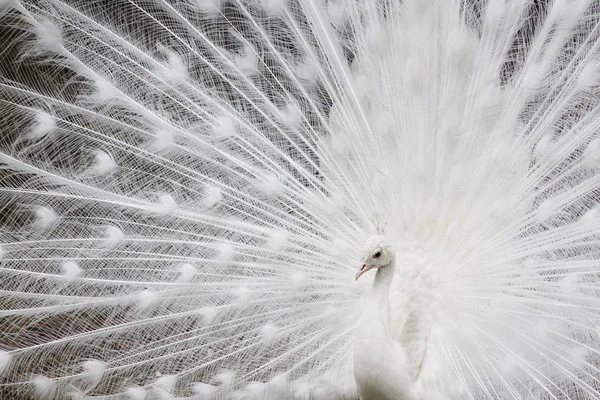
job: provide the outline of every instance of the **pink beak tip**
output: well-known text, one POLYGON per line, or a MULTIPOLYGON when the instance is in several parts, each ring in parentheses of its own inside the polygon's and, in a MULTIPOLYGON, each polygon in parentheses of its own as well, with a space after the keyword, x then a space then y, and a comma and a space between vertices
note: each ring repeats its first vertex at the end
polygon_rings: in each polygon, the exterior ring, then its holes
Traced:
POLYGON ((362 275, 365 270, 366 266, 366 264, 362 264, 358 271, 357 272, 355 278, 355 280, 358 280, 361 275, 362 275))

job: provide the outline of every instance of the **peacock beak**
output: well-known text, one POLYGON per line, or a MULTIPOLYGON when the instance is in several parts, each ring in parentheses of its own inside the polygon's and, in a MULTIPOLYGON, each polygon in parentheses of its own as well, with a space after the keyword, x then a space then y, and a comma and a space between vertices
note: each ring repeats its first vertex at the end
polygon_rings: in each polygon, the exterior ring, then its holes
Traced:
POLYGON ((366 264, 362 264, 361 266, 356 273, 355 279, 358 280, 361 275, 365 273, 368 269, 366 266, 366 264))

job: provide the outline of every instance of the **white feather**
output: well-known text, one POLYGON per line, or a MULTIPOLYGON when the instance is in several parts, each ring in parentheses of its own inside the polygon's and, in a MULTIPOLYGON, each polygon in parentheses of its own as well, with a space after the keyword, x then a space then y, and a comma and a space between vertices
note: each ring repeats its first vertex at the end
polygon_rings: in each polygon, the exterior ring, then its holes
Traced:
POLYGON ((279 330, 279 328, 275 325, 271 323, 264 325, 261 330, 262 338, 262 339, 265 345, 270 345, 276 340, 279 330))
POLYGON ((210 307, 206 307, 202 309, 199 312, 202 317, 202 324, 205 326, 211 325, 216 319, 218 315, 218 310, 215 308, 210 307))
POLYGON ((159 196, 159 201, 156 207, 156 211, 161 214, 168 214, 172 212, 177 208, 177 204, 173 196, 167 193, 164 193, 159 196))
POLYGON ((229 261, 232 257, 234 253, 234 247, 227 243, 220 243, 217 247, 218 254, 216 256, 216 260, 221 263, 225 263, 229 261))
POLYGON ((600 138, 594 138, 589 144, 586 148, 585 151, 585 155, 592 165, 600 165, 600 138))
POLYGON ((144 289, 138 293, 135 299, 136 304, 138 308, 142 310, 146 309, 155 303, 157 299, 157 295, 151 291, 147 289, 144 289))
POLYGON ((174 82, 175 83, 182 83, 187 79, 188 73, 187 67, 182 57, 178 54, 165 48, 165 52, 167 56, 167 61, 161 68, 159 72, 165 80, 174 82))
POLYGON ((81 275, 81 269, 78 264, 72 261, 66 261, 61 264, 62 274, 63 272, 63 277, 69 282, 71 282, 81 275))
POLYGON ((157 391, 160 396, 164 396, 172 393, 174 389, 176 383, 177 377, 172 375, 165 375, 158 377, 154 383, 155 390, 157 391))
POLYGON ((235 136, 237 132, 236 131, 236 125, 235 120, 228 115, 219 115, 212 129, 212 135, 214 139, 219 140, 224 140, 235 136))
POLYGON ((10 353, 2 350, 0 350, 0 374, 1 376, 3 372, 9 365, 12 357, 10 353))
POLYGON ((99 150, 95 152, 95 161, 92 170, 95 175, 103 175, 115 169, 117 165, 110 155, 103 151, 99 150))
POLYGON ((176 282, 181 283, 187 283, 191 281, 195 275, 197 271, 195 267, 190 264, 186 263, 179 266, 178 270, 180 274, 179 275, 176 280, 176 282))
POLYGON ((260 4, 262 8, 267 15, 271 17, 276 17, 280 15, 285 9, 286 4, 288 0, 260 0, 260 4))
POLYGON ((35 25, 36 33, 36 45, 40 51, 58 51, 60 46, 62 45, 62 34, 60 28, 54 23, 48 19, 42 19, 35 25))
POLYGON ((235 372, 230 370, 224 370, 215 375, 215 381, 219 383, 219 385, 225 388, 230 388, 235 378, 235 372))
POLYGON ((192 384, 192 389, 194 393, 198 395, 202 398, 210 398, 215 391, 215 387, 211 385, 199 382, 197 382, 192 384))
POLYGON ((202 201, 203 205, 207 208, 210 208, 217 204, 217 203, 221 201, 222 197, 221 190, 215 187, 208 187, 202 201))
POLYGON ((147 392, 141 387, 131 387, 127 389, 125 393, 128 400, 145 400, 147 396, 147 392))
POLYGON ((202 12, 209 14, 213 14, 215 15, 221 12, 221 8, 222 6, 223 0, 195 0, 194 5, 202 12))
POLYGON ((99 360, 88 360, 83 363, 83 367, 86 375, 92 383, 92 387, 96 385, 100 382, 103 375, 107 367, 106 363, 99 360))
POLYGON ((109 249, 114 249, 125 239, 125 235, 121 229, 115 226, 109 226, 105 228, 105 235, 104 246, 109 249))
POLYGON ((42 375, 36 375, 32 378, 32 382, 34 386, 34 391, 37 397, 43 399, 49 398, 48 399, 53 397, 53 394, 56 388, 56 382, 49 378, 42 375))
POLYGON ((90 102, 101 105, 105 104, 118 99, 122 96, 120 92, 109 80, 99 76, 94 76, 94 92, 89 98, 90 102))
POLYGON ((58 218, 55 212, 51 209, 47 207, 40 206, 35 210, 36 220, 36 224, 39 229, 43 230, 47 229, 53 225, 58 218))
POLYGON ((32 125, 30 129, 30 133, 26 135, 26 138, 34 140, 40 139, 51 133, 56 127, 56 123, 54 117, 51 115, 43 112, 39 112, 35 117, 32 125))
POLYGON ((247 302, 250 298, 252 294, 251 290, 245 286, 241 286, 236 289, 235 294, 237 302, 242 303, 243 303, 247 302))
MULTIPOLYGON (((356 400, 363 385, 355 383, 355 343, 374 278, 368 275, 355 282, 363 243, 376 230, 383 230, 397 257, 395 277, 390 283, 388 352, 367 334, 362 361, 370 372, 387 366, 382 378, 408 385, 420 399, 597 399, 600 307, 598 286, 600 161, 600 7, 594 0, 518 1, 394 0, 146 0, 142 1, 0 0, 4 23, 0 59, 0 316, 8 323, 0 341, 1 397, 172 399, 185 397, 356 400)), ((382 375, 366 374, 360 378, 378 382, 382 375)))

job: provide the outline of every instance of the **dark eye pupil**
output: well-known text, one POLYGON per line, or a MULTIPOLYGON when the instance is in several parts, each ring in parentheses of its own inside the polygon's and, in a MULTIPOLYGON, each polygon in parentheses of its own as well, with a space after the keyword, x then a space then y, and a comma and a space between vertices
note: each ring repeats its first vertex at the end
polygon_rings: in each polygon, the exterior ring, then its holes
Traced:
POLYGON ((381 256, 381 252, 378 252, 374 254, 374 258, 377 258, 381 256))

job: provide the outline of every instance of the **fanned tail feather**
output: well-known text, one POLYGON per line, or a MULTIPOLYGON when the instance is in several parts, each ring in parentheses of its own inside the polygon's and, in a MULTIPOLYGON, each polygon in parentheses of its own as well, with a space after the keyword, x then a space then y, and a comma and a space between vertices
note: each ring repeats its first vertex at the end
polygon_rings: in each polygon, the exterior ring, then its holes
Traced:
POLYGON ((0 396, 121 398, 357 399, 351 373, 354 335, 368 281, 353 282, 360 246, 382 220, 387 238, 396 246, 397 270, 392 291, 393 335, 406 349, 423 399, 595 399, 600 388, 599 212, 600 166, 600 4, 591 0, 555 0, 542 4, 511 0, 496 1, 222 0, 8 0, 0 1, 0 36, 6 44, 0 54, 0 396))

